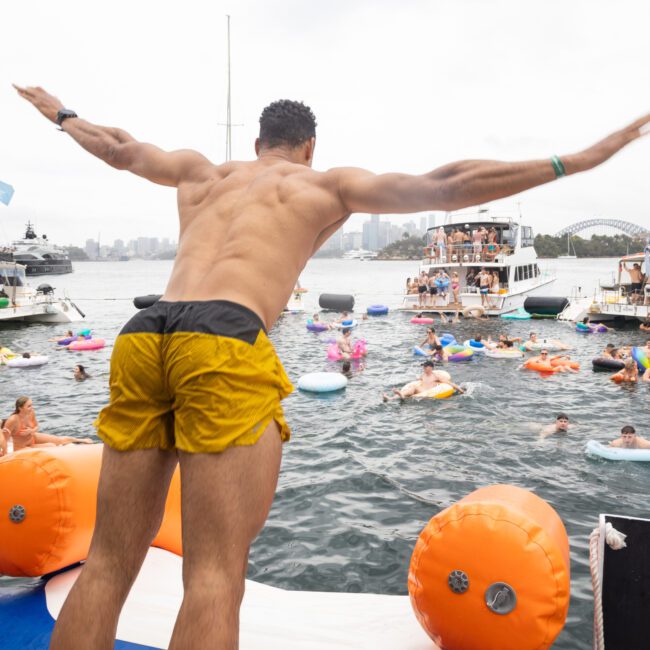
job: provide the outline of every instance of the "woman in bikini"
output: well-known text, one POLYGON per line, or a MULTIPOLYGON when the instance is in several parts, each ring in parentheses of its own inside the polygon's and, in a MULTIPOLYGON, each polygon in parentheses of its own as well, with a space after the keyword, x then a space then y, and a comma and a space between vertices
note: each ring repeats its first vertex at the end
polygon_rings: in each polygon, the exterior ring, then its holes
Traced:
POLYGON ((56 436, 43 433, 38 430, 38 422, 34 410, 32 400, 25 395, 16 400, 15 410, 4 423, 4 427, 13 439, 14 451, 29 447, 53 446, 74 443, 94 443, 91 438, 77 438, 66 436, 56 436))

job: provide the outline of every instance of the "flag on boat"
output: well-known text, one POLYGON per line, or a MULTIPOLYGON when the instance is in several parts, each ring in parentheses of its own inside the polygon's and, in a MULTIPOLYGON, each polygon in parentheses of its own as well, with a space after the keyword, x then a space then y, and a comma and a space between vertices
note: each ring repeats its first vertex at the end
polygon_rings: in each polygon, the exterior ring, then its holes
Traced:
POLYGON ((1 181, 0 182, 0 202, 8 205, 14 193, 14 188, 10 185, 1 181))

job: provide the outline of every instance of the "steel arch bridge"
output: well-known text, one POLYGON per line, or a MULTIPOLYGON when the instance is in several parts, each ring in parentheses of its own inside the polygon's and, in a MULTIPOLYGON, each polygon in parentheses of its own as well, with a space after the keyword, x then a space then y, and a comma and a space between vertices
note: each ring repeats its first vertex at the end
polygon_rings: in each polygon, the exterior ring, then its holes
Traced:
POLYGON ((637 238, 650 236, 650 230, 630 222, 614 219, 588 219, 573 224, 564 228, 556 233, 556 237, 567 235, 573 235, 589 228, 601 226, 617 229, 632 237, 637 238))

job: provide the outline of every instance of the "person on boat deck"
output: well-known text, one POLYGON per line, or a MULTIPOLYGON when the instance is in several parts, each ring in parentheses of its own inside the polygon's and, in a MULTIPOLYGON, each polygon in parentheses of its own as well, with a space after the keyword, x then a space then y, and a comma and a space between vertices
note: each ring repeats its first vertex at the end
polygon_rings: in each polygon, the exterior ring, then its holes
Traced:
POLYGON ((74 367, 73 372, 74 379, 78 381, 82 381, 90 378, 90 376, 85 369, 84 365, 79 364, 74 367))
POLYGON ((490 302, 488 296, 492 280, 491 273, 487 272, 485 268, 482 268, 478 276, 480 287, 481 303, 483 307, 490 308, 490 302))
POLYGON ((312 170, 317 124, 311 109, 300 102, 280 99, 263 110, 253 160, 216 164, 192 149, 170 152, 139 141, 119 128, 99 126, 84 119, 40 87, 15 87, 19 95, 90 153, 115 168, 176 189, 181 240, 163 300, 135 315, 115 340, 111 358, 110 403, 100 412, 96 431, 104 441, 96 523, 88 557, 59 614, 49 650, 107 650, 113 647, 120 612, 162 519, 169 484, 176 464, 181 464, 184 597, 168 648, 234 650, 239 644, 239 618, 250 545, 264 525, 275 494, 283 443, 291 436, 280 404, 293 388, 266 334, 283 310, 301 271, 314 253, 355 213, 388 214, 454 210, 495 201, 598 166, 644 134, 650 121, 650 113, 576 154, 519 162, 465 159, 422 174, 377 174, 350 166, 321 171, 312 170), (168 331, 175 322, 202 332, 204 324, 239 323, 238 328, 200 334, 205 346, 189 355, 176 354, 192 331, 168 331), (156 322, 165 327, 166 355, 152 357, 133 340, 146 328, 147 341, 157 339, 156 322), (171 358, 180 381, 169 381, 171 358), (281 268, 283 273, 267 274, 268 268, 281 268), (195 320, 189 319, 189 300, 195 320), (175 366, 180 355, 184 367, 175 366))
POLYGON ((440 383, 445 383, 450 385, 459 393, 464 393, 463 389, 451 382, 447 374, 441 375, 437 374, 434 370, 434 361, 428 360, 423 363, 423 371, 419 379, 405 385, 400 389, 393 388, 394 395, 390 396, 383 392, 382 397, 384 402, 397 399, 403 400, 410 397, 414 397, 433 388, 440 383))
POLYGON ((482 227, 479 227, 472 232, 472 244, 474 259, 474 261, 481 260, 484 235, 483 237, 482 227))
POLYGON ((630 300, 633 303, 638 303, 642 301, 642 288, 644 279, 644 275, 641 270, 641 267, 639 263, 633 263, 632 268, 628 267, 626 263, 622 262, 620 266, 630 277, 630 284, 629 288, 630 300))
POLYGON ((636 361, 632 358, 625 359, 625 365, 621 370, 610 377, 610 379, 618 383, 636 383, 638 380, 638 367, 636 361))
POLYGON ((418 297, 419 295, 418 306, 420 308, 425 308, 427 304, 429 284, 429 277, 426 272, 422 271, 419 275, 417 280, 418 284, 418 297))
POLYGON ((564 413, 558 413, 555 423, 543 427, 540 432, 540 438, 545 438, 551 435, 558 434, 566 434, 571 427, 574 426, 569 423, 569 417, 564 413))
POLYGON ((441 341, 437 335, 434 327, 430 326, 427 327, 427 331, 425 339, 419 344, 419 347, 429 346, 430 349, 432 349, 437 345, 441 345, 441 341))
POLYGON ((457 271, 452 271, 450 279, 451 283, 450 285, 452 293, 454 305, 455 303, 457 305, 462 304, 459 297, 460 281, 459 275, 457 271))
POLYGON ((650 449, 650 441, 636 434, 635 428, 629 424, 621 428, 621 436, 608 444, 611 447, 634 449, 650 449))
POLYGON ((9 431, 14 443, 14 451, 29 447, 52 446, 74 443, 81 443, 92 444, 93 440, 89 438, 78 438, 46 434, 39 431, 39 426, 33 406, 32 400, 26 396, 21 396, 16 400, 14 412, 6 420, 4 425, 9 431))
POLYGON ((437 229, 435 237, 436 255, 438 261, 442 261, 443 257, 445 257, 446 245, 447 238, 443 227, 441 226, 437 229))
POLYGON ((435 277, 430 280, 431 285, 437 290, 437 294, 440 295, 443 301, 447 298, 448 292, 448 288, 451 281, 449 276, 444 269, 439 269, 435 277))

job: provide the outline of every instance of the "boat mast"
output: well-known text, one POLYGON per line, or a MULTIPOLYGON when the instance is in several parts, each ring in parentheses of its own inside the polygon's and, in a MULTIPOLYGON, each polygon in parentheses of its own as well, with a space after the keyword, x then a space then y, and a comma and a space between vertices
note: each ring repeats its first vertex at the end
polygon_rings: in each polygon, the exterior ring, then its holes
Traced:
POLYGON ((232 125, 231 118, 231 65, 230 42, 230 15, 227 15, 227 94, 227 106, 226 129, 226 162, 231 160, 232 156, 231 147, 232 143, 231 134, 231 129, 232 125))

